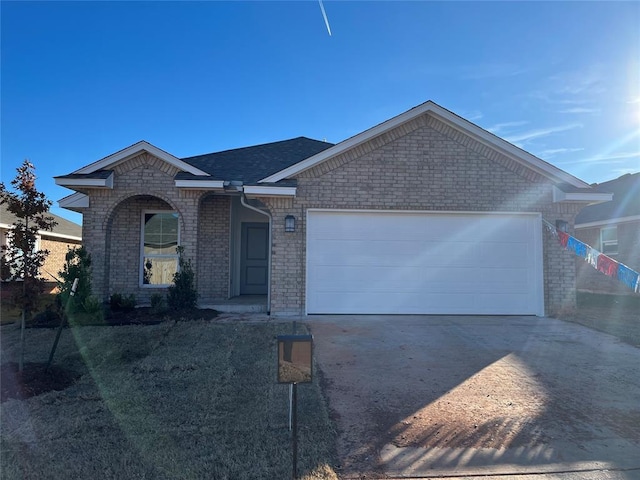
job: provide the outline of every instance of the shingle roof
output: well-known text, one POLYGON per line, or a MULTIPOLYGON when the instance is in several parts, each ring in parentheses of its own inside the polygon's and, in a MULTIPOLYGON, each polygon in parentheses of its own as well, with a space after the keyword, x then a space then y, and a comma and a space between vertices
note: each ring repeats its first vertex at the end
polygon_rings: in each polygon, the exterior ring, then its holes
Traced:
MULTIPOLYGON (((228 181, 241 181, 246 185, 256 184, 259 180, 312 156, 333 146, 333 144, 304 137, 298 137, 293 139, 196 156, 180 159, 199 169, 211 174, 213 178, 228 181)), ((187 173, 181 173, 176 176, 177 179, 192 179, 199 178, 187 173)))
POLYGON ((89 174, 76 174, 74 173, 66 175, 53 177, 55 178, 74 179, 106 179, 114 172, 111 170, 98 170, 89 174))
POLYGON ((575 221, 576 225, 593 222, 609 220, 640 215, 640 172, 632 174, 626 174, 616 179, 592 186, 595 191, 601 193, 613 193, 613 200, 609 202, 588 206, 582 209, 576 217, 575 221))
MULTIPOLYGON (((55 214, 49 212, 49 216, 53 217, 57 224, 51 232, 44 232, 42 234, 51 233, 81 238, 82 236, 82 227, 79 225, 55 214)), ((0 223, 11 225, 16 221, 15 215, 8 211, 5 204, 0 205, 0 223)))

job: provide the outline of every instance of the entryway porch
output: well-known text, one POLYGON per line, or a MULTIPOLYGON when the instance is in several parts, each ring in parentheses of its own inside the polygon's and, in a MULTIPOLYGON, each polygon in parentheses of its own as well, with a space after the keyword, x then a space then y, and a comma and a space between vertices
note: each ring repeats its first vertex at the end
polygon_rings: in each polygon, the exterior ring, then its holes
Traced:
POLYGON ((224 313, 268 313, 267 295, 241 295, 227 299, 214 300, 205 304, 200 305, 201 308, 211 308, 224 313))

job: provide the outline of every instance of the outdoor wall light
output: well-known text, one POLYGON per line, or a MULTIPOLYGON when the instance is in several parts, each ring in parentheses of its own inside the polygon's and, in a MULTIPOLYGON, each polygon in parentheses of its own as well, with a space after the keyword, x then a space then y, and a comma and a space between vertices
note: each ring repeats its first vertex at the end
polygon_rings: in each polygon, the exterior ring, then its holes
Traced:
POLYGON ((295 232, 295 217, 291 215, 287 215, 285 218, 285 232, 295 232))

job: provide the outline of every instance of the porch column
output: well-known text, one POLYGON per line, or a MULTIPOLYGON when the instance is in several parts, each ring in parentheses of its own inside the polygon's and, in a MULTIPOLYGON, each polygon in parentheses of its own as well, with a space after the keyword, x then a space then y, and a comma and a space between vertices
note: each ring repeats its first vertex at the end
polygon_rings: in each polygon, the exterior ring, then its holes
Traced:
POLYGON ((183 248, 183 258, 191 261, 193 271, 196 272, 196 289, 198 288, 197 283, 198 278, 197 274, 198 270, 198 233, 199 229, 198 220, 198 213, 200 192, 191 190, 180 191, 179 213, 181 217, 180 244, 183 248))

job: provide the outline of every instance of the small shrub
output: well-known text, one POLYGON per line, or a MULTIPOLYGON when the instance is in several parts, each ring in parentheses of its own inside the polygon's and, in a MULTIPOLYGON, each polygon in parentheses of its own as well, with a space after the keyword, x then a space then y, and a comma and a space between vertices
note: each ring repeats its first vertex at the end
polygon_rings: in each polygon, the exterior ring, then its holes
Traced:
POLYGON ((124 296, 118 293, 113 293, 110 298, 110 309, 114 312, 127 312, 132 311, 135 307, 137 303, 135 296, 131 294, 127 296, 124 296))
POLYGON ((177 247, 178 259, 178 271, 174 274, 173 283, 168 289, 167 302, 170 308, 177 310, 187 309, 195 307, 197 303, 198 294, 195 285, 195 274, 192 267, 191 260, 185 260, 183 256, 183 247, 177 247))
POLYGON ((152 294, 150 299, 151 303, 151 313, 157 315, 162 315, 168 311, 168 307, 166 299, 164 295, 157 293, 152 294))
POLYGON ((50 304, 45 307, 45 310, 38 313, 34 315, 30 323, 30 326, 35 327, 44 326, 51 327, 59 325, 61 321, 60 311, 56 305, 50 304))
POLYGON ((94 296, 89 296, 83 304, 82 309, 74 313, 70 313, 68 316, 70 325, 74 326, 103 324, 105 316, 104 308, 102 302, 94 296))

